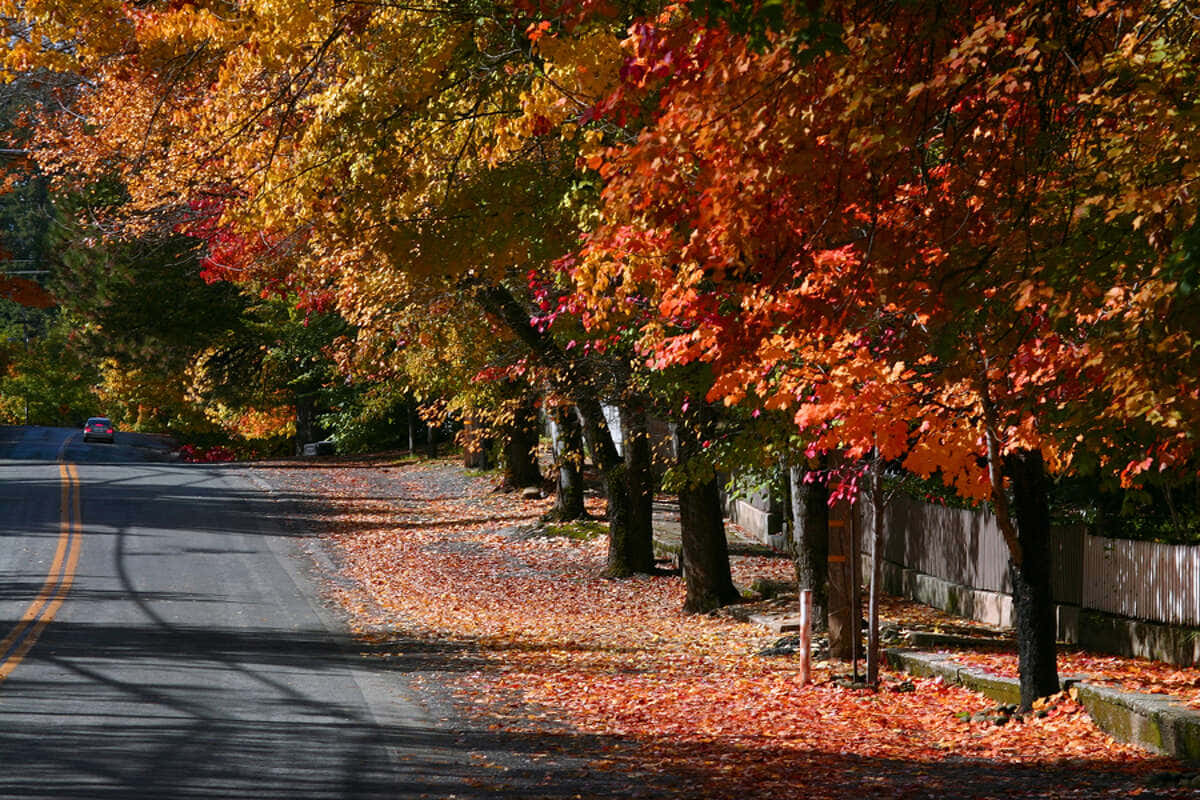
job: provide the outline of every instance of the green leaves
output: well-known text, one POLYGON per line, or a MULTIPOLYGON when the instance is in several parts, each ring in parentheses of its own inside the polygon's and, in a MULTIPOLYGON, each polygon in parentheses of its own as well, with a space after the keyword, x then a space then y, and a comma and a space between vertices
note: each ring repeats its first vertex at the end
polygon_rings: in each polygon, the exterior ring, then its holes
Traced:
POLYGON ((1194 299, 1200 289, 1200 218, 1178 239, 1169 261, 1166 274, 1168 279, 1176 282, 1176 295, 1181 302, 1188 302, 1194 299))
POLYGON ((821 4, 795 2, 791 0, 758 0, 754 2, 740 2, 736 0, 698 0, 689 4, 690 12, 710 26, 724 24, 734 33, 745 37, 755 51, 764 52, 782 40, 790 38, 795 52, 803 52, 803 62, 808 63, 826 53, 845 50, 841 40, 842 26, 821 4))

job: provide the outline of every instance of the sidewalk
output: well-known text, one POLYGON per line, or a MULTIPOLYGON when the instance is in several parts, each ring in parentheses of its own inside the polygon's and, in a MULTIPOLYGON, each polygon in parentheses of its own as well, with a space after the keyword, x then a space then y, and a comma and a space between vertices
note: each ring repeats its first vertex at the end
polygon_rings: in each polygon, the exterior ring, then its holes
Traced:
MULTIPOLYGON (((1185 761, 1200 762, 1200 712, 1169 696, 1120 691, 1092 683, 1086 676, 1061 677, 1061 687, 1082 703, 1097 726, 1120 741, 1136 744, 1150 751, 1174 757, 1185 761)), ((1017 679, 995 675, 985 670, 965 666, 942 654, 903 649, 889 649, 885 654, 892 667, 916 676, 937 677, 980 693, 1002 704, 1017 704, 1021 698, 1017 679)))
MULTIPOLYGON (((413 692, 439 691, 499 742, 525 742, 530 750, 522 762, 499 761, 490 753, 470 753, 501 788, 544 768, 545 787, 522 797, 618 796, 676 800, 809 798, 813 800, 970 797, 976 800, 1123 798, 1138 794, 1164 798, 1192 797, 1193 768, 1110 738, 1074 702, 1060 701, 1045 717, 1003 727, 973 720, 989 700, 944 679, 911 677, 887 668, 880 692, 862 691, 835 679, 841 666, 822 664, 809 685, 800 685, 795 658, 766 654, 777 635, 723 614, 682 614, 685 590, 677 575, 663 574, 614 580, 603 577, 607 539, 537 535, 537 521, 553 501, 494 492, 495 480, 466 474, 449 462, 404 463, 377 458, 318 463, 289 462, 256 467, 293 512, 298 526, 318 534, 338 574, 327 577, 330 599, 340 605, 363 640, 364 656, 383 659, 401 677, 416 674, 413 692), (576 780, 608 783, 606 792, 582 791, 576 780)), ((778 588, 792 577, 792 563, 733 532, 731 566, 736 586, 778 588)), ((668 505, 658 510, 663 550, 678 540, 678 519, 668 505)))
MULTIPOLYGON (((655 499, 653 507, 653 523, 655 552, 657 557, 670 559, 677 568, 682 548, 681 541, 680 516, 677 500, 661 495, 655 499)), ((730 555, 750 556, 785 557, 751 536, 738 526, 727 522, 726 527, 726 536, 730 555)))
MULTIPOLYGON (((1085 674, 1063 676, 1060 685, 1082 703, 1097 726, 1118 740, 1185 761, 1200 763, 1200 709, 1166 693, 1127 691, 1105 686, 1085 674)), ((1005 706, 1018 704, 1020 699, 1018 679, 957 661, 944 648, 982 648, 989 650, 1004 642, 985 636, 960 636, 908 630, 907 637, 912 647, 887 649, 886 656, 891 667, 915 676, 936 677, 980 693, 1005 706)), ((735 616, 779 634, 797 630, 798 613, 780 598, 760 613, 734 612, 735 616)), ((669 504, 664 503, 661 513, 656 503, 655 531, 656 547, 668 552, 678 547, 678 515, 671 519, 669 504)), ((771 549, 749 537, 736 526, 728 525, 727 530, 731 553, 738 550, 761 551, 771 549)), ((962 627, 970 633, 985 629, 983 625, 961 620, 962 627)), ((1195 682, 1200 683, 1200 671, 1196 671, 1195 682)))

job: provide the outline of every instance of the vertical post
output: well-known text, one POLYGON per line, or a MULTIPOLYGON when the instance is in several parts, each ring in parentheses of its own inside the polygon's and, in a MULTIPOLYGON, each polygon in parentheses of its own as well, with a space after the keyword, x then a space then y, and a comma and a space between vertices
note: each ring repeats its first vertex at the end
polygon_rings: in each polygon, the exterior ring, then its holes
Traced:
POLYGON ((871 481, 872 523, 871 577, 868 610, 867 683, 874 688, 878 688, 879 680, 880 656, 879 606, 881 597, 883 532, 885 499, 882 483, 882 458, 875 454, 871 481))
POLYGON ((811 678, 811 643, 812 621, 812 589, 808 589, 799 591, 800 617, 800 670, 801 686, 809 685, 811 678))
POLYGON ((829 529, 828 569, 829 591, 828 607, 830 651, 832 657, 844 661, 853 661, 857 651, 853 641, 855 637, 857 610, 854 605, 857 596, 853 587, 855 572, 853 568, 854 549, 853 542, 853 525, 846 512, 846 504, 840 503, 832 509, 828 523, 829 529))
POLYGON ((410 456, 416 456, 415 446, 416 434, 416 413, 413 405, 414 401, 411 399, 406 400, 407 406, 408 442, 408 448, 410 456))
POLYGON ((850 532, 849 540, 850 550, 850 618, 849 626, 852 650, 852 668, 853 678, 856 683, 860 680, 859 664, 862 657, 862 627, 861 623, 862 601, 861 537, 862 533, 859 517, 853 505, 850 505, 848 525, 850 532))
MULTIPOLYGON (((22 306, 22 327, 24 342, 25 357, 27 363, 29 358, 30 340, 28 324, 28 317, 29 311, 27 307, 22 306)), ((30 408, 27 384, 23 380, 22 385, 22 392, 24 404, 24 425, 29 426, 30 408)))

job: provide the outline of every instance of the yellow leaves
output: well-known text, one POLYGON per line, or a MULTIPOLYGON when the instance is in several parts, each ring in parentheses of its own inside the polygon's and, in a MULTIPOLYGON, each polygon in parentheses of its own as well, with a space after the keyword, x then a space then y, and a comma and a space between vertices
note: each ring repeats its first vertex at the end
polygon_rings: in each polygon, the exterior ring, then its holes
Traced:
POLYGON ((199 48, 222 49, 234 36, 245 35, 236 19, 230 21, 211 13, 208 9, 185 6, 178 9, 166 11, 142 18, 136 28, 136 39, 144 66, 151 69, 172 70, 172 60, 192 58, 199 48))
POLYGON ((282 31, 288 31, 293 39, 308 35, 311 30, 321 19, 320 6, 313 4, 294 2, 294 0, 250 0, 244 4, 246 11, 259 19, 269 21, 282 31))
MULTIPOLYGON (((529 139, 553 133, 565 140, 574 140, 579 130, 575 122, 617 87, 623 57, 619 39, 604 29, 592 29, 576 34, 546 35, 549 23, 542 23, 531 32, 535 50, 542 60, 540 71, 525 66, 530 88, 520 93, 520 114, 501 120, 496 127, 495 140, 489 151, 488 160, 495 165, 521 150, 529 139)), ((599 169, 602 152, 598 149, 599 137, 594 135, 585 145, 580 155, 592 169, 599 169)))
POLYGON ((597 171, 602 167, 608 149, 603 145, 603 132, 597 129, 589 129, 584 132, 579 145, 581 158, 590 170, 597 171))

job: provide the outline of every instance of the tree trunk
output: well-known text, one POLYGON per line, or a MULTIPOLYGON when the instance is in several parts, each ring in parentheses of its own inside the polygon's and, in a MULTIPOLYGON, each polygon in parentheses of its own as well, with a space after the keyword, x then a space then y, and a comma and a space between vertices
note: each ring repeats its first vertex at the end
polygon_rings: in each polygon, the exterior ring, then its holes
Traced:
POLYGON ((468 412, 464 416, 462 438, 464 446, 464 468, 485 470, 490 468, 489 458, 490 442, 476 422, 473 414, 468 412))
POLYGON ((829 521, 828 490, 824 483, 804 481, 809 470, 802 466, 794 465, 789 467, 789 477, 793 538, 795 546, 795 570, 799 591, 811 591, 811 608, 810 617, 814 631, 825 631, 828 625, 828 589, 829 521))
POLYGON ((638 549, 629 555, 638 563, 653 563, 653 511, 654 489, 653 458, 650 445, 647 416, 644 406, 633 404, 621 410, 622 434, 630 507, 629 520, 631 548, 638 549))
POLYGON ((592 444, 593 460, 603 477, 608 505, 609 545, 605 574, 610 577, 628 577, 636 573, 651 574, 654 566, 652 545, 638 540, 639 533, 631 524, 632 511, 627 478, 627 467, 617 450, 599 401, 593 396, 579 396, 576 403, 583 419, 585 436, 592 444))
MULTIPOLYGON (((717 479, 715 473, 701 483, 687 482, 679 491, 682 561, 686 590, 684 611, 690 613, 703 613, 738 602, 741 598, 732 581, 727 541, 717 479)), ((696 432, 681 424, 676 430, 680 446, 680 458, 683 463, 700 453, 700 444, 696 432)))
POLYGON ((653 569, 652 548, 649 560, 641 556, 647 550, 632 539, 629 524, 630 508, 624 463, 615 446, 596 393, 596 383, 585 362, 572 361, 552 339, 530 325, 528 310, 501 284, 478 284, 473 287, 476 298, 485 311, 500 320, 528 347, 538 362, 554 370, 552 377, 556 388, 575 402, 583 421, 584 435, 593 449, 593 461, 603 477, 608 502, 609 532, 608 564, 604 573, 611 577, 627 577, 636 573, 651 573, 653 569))
POLYGON ((830 653, 832 658, 851 662, 854 666, 854 674, 857 681, 862 629, 860 593, 856 563, 858 556, 857 538, 859 534, 855 511, 849 503, 842 501, 830 509, 829 530, 829 590, 828 607, 830 653))
POLYGON ((569 521, 585 518, 587 514, 584 503, 583 462, 584 457, 582 433, 579 420, 573 407, 564 405, 551 410, 557 434, 553 443, 556 467, 556 501, 548 517, 560 521, 569 521))
POLYGON ((1022 450, 1004 457, 1004 474, 1011 482, 1013 493, 1013 509, 1021 557, 1011 561, 1020 679, 1021 708, 1028 711, 1036 699, 1057 693, 1060 689, 1056 660, 1056 623, 1050 571, 1050 544, 1049 483, 1040 451, 1022 450))
POLYGON ((315 402, 313 395, 303 394, 295 397, 295 421, 296 431, 294 441, 296 455, 303 455, 304 445, 314 442, 315 402))
POLYGON ((539 437, 537 413, 531 397, 522 397, 515 402, 512 420, 506 427, 504 448, 505 462, 504 481, 505 485, 514 489, 520 489, 531 486, 540 485, 542 478, 538 464, 537 451, 539 437))
POLYGON ((685 613, 703 613, 740 601, 740 595, 732 582, 727 543, 716 476, 697 486, 687 486, 680 490, 679 497, 683 570, 686 584, 685 613))

